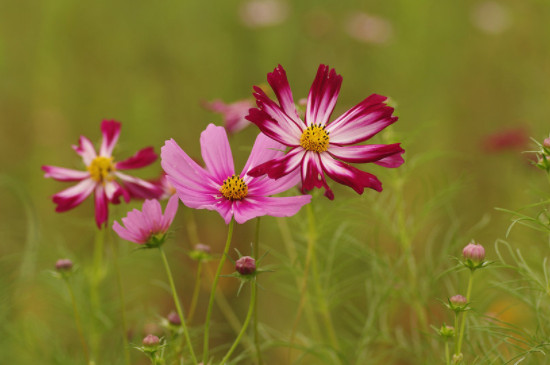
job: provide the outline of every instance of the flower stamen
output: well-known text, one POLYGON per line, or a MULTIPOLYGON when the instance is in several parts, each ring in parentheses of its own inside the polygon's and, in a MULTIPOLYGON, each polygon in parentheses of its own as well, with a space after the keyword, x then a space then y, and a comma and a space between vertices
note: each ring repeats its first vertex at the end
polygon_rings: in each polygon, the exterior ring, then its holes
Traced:
POLYGON ((223 181, 223 185, 221 186, 220 191, 225 198, 232 201, 237 200, 242 200, 247 196, 248 192, 248 187, 244 180, 238 176, 233 175, 223 181))
POLYGON ((86 169, 90 172, 91 177, 94 181, 99 182, 111 181, 115 179, 113 173, 115 170, 115 166, 113 162, 113 158, 111 157, 97 156, 86 169))
POLYGON ((313 124, 305 129, 300 139, 300 144, 305 150, 319 152, 323 152, 327 151, 329 144, 329 132, 321 125, 313 124))

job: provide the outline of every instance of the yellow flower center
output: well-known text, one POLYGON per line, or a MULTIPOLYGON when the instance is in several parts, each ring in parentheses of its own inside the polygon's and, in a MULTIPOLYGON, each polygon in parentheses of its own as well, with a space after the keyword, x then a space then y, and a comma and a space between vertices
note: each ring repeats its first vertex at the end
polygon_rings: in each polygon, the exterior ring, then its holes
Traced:
POLYGON ((305 150, 318 152, 322 152, 327 151, 329 144, 329 132, 326 131, 324 126, 313 124, 304 130, 304 131, 300 139, 300 144, 305 150))
POLYGON ((223 181, 223 185, 221 186, 220 191, 225 198, 229 200, 241 200, 247 196, 248 192, 248 187, 244 180, 238 176, 232 175, 234 176, 229 177, 223 181))
POLYGON ((87 168, 90 173, 92 179, 98 182, 111 181, 115 178, 113 174, 115 168, 112 157, 107 157, 99 156, 95 158, 87 168))

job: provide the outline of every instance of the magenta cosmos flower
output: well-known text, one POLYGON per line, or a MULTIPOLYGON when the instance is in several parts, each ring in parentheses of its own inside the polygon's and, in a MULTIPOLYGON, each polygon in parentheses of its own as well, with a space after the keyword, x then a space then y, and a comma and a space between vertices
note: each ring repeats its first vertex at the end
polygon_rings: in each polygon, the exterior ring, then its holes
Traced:
POLYGON ((111 155, 119 137, 121 124, 113 120, 101 122, 101 129, 103 137, 102 143, 98 155, 90 140, 84 136, 80 137, 78 145, 73 145, 73 149, 82 157, 86 170, 82 171, 46 165, 41 167, 45 172, 45 177, 61 181, 78 181, 78 184, 53 195, 53 202, 57 204, 56 211, 63 212, 76 207, 90 195, 94 192, 95 202, 95 217, 98 228, 108 220, 108 203, 119 204, 121 195, 127 203, 132 197, 139 198, 155 198, 162 193, 161 189, 153 184, 141 179, 124 174, 120 171, 144 167, 154 162, 158 157, 151 146, 137 152, 134 156, 116 163, 111 155), (121 183, 117 182, 118 178, 121 183))
POLYGON ((367 140, 396 121, 397 117, 392 115, 394 109, 385 104, 386 97, 373 94, 329 124, 329 119, 335 106, 343 78, 326 65, 320 65, 315 79, 309 92, 304 121, 299 117, 284 69, 280 65, 266 77, 280 104, 275 103, 258 87, 254 87, 258 107, 250 110, 247 119, 258 126, 263 133, 288 147, 288 152, 283 156, 263 163, 249 171, 249 175, 258 177, 267 174, 270 178, 278 179, 297 170, 301 173, 303 191, 324 187, 326 196, 332 200, 334 196, 325 179, 325 173, 336 182, 349 186, 361 195, 366 187, 382 192, 382 185, 376 176, 358 169, 345 163, 366 163, 371 162, 386 167, 398 167, 404 162, 402 156, 404 152, 399 143, 391 144, 353 145, 367 140))
POLYGON ((124 226, 120 225, 116 220, 111 228, 123 239, 140 244, 146 244, 152 247, 156 247, 163 243, 167 232, 176 214, 178 207, 178 197, 174 195, 169 199, 163 216, 161 206, 158 200, 146 200, 143 204, 142 211, 135 209, 129 212, 126 217, 121 220, 124 226))
POLYGON ((241 224, 255 217, 266 215, 281 217, 294 215, 304 205, 310 202, 311 197, 306 195, 287 197, 267 197, 270 195, 280 193, 289 189, 298 183, 300 177, 296 174, 290 174, 283 178, 274 180, 263 177, 258 178, 247 175, 250 168, 284 154, 280 150, 283 146, 262 134, 258 136, 245 166, 240 175, 236 175, 231 151, 225 129, 211 124, 202 132, 200 140, 202 155, 206 168, 201 167, 182 150, 173 139, 167 141, 161 150, 161 164, 182 202, 190 208, 216 210, 228 224, 234 216, 237 223, 241 224))

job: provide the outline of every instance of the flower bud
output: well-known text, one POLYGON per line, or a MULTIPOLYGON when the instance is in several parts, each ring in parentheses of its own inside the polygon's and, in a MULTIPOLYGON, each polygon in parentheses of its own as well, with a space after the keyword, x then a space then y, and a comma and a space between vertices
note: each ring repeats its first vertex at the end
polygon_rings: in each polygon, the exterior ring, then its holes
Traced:
POLYGON ((470 260, 474 263, 478 264, 482 262, 484 262, 483 261, 485 257, 485 250, 483 246, 479 244, 472 242, 467 245, 463 250, 463 257, 466 259, 470 260))
POLYGON ((547 148, 550 148, 550 137, 546 138, 545 138, 543 142, 543 146, 547 148))
POLYGON ((211 249, 210 246, 204 244, 198 243, 200 244, 195 245, 195 250, 201 252, 209 254, 211 253, 211 249))
POLYGON ((143 339, 142 344, 145 346, 149 347, 153 347, 159 345, 160 341, 160 340, 157 336, 150 334, 143 339))
POLYGON ((71 270, 73 266, 73 262, 69 259, 58 259, 55 265, 57 271, 67 271, 71 270))
POLYGON ((449 339, 455 336, 455 331, 454 327, 443 324, 439 331, 439 334, 445 339, 449 339))
POLYGON ((179 316, 176 312, 173 311, 168 314, 167 319, 170 324, 176 326, 180 326, 181 324, 181 320, 179 316))
POLYGON ((456 295, 449 298, 450 303, 455 306, 463 306, 468 303, 465 297, 461 295, 456 295))
POLYGON ((255 259, 249 256, 243 256, 236 261, 236 270, 239 274, 244 275, 250 275, 256 272, 256 266, 255 259))

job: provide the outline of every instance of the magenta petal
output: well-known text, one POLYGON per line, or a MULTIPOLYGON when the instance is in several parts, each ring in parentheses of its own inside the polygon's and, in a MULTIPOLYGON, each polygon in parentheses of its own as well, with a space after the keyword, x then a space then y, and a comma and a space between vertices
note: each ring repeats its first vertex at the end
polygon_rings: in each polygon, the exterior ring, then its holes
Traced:
POLYGON ((294 110, 294 117, 289 116, 282 110, 280 106, 270 99, 261 88, 255 86, 253 95, 255 96, 257 106, 269 115, 271 119, 277 122, 281 129, 288 133, 295 138, 300 138, 303 129, 305 129, 305 123, 298 118, 296 113, 294 110))
POLYGON ((248 110, 254 106, 252 101, 248 99, 238 101, 228 104, 218 99, 217 99, 209 103, 204 103, 205 107, 214 112, 222 114, 223 116, 225 127, 228 133, 233 134, 243 129, 251 123, 244 118, 248 114, 248 110))
POLYGON ((134 233, 123 227, 117 222, 115 220, 112 227, 113 229, 122 239, 136 243, 141 244, 145 243, 142 239, 142 237, 138 236, 134 233))
POLYGON ((164 214, 162 221, 162 226, 165 230, 169 228, 169 227, 172 223, 174 219, 178 209, 179 200, 178 196, 174 194, 175 195, 171 196, 166 206, 164 214))
POLYGON ((200 140, 202 157, 206 165, 207 170, 215 177, 217 181, 222 181, 235 174, 233 159, 226 132, 223 127, 218 127, 213 124, 209 124, 205 130, 201 134, 200 140))
POLYGON ((221 199, 218 203, 218 204, 206 207, 204 209, 215 210, 221 215, 224 220, 226 224, 229 224, 233 216, 234 210, 233 211, 233 206, 234 202, 225 199, 221 199))
POLYGON ((41 167, 45 173, 44 177, 48 178, 52 178, 59 181, 80 181, 90 177, 90 173, 87 171, 81 171, 59 167, 45 165, 41 167))
POLYGON ((365 163, 374 162, 385 167, 399 167, 403 162, 402 155, 404 152, 399 143, 386 145, 367 145, 345 146, 330 146, 328 152, 334 157, 346 162, 355 163, 365 163))
POLYGON ((320 65, 318 69, 317 74, 309 92, 306 113, 306 122, 308 126, 312 124, 325 125, 328 121, 334 109, 338 96, 342 82, 342 76, 337 74, 334 69, 329 69, 328 65, 320 65))
POLYGON ((357 193, 362 194, 365 187, 373 189, 380 192, 382 188, 381 182, 377 178, 377 177, 369 173, 363 171, 334 159, 327 154, 323 154, 321 157, 322 161, 322 165, 324 170, 330 178, 339 183, 349 186, 354 189, 357 193))
POLYGON ((119 137, 121 125, 121 123, 114 120, 104 120, 101 125, 101 129, 103 137, 102 143, 100 149, 100 156, 110 157, 119 137))
POLYGON ((85 179, 76 185, 62 191, 54 195, 52 199, 56 205, 57 203, 56 212, 63 212, 71 209, 79 205, 83 201, 91 194, 94 189, 96 185, 95 181, 91 179, 85 179))
POLYGON ((324 174, 323 169, 320 158, 320 154, 316 152, 312 151, 308 151, 304 157, 301 168, 302 184, 302 191, 308 191, 314 188, 319 188, 323 187, 328 188, 324 174))
POLYGON ((161 231, 162 221, 163 216, 162 213, 162 209, 160 203, 155 199, 147 199, 143 204, 142 211, 144 218, 147 222, 147 226, 151 232, 157 232, 161 231))
POLYGON ((295 147, 299 145, 300 141, 301 133, 298 135, 282 127, 271 117, 264 111, 256 108, 254 109, 250 109, 246 119, 255 124, 256 124, 263 133, 273 139, 287 146, 295 147))
POLYGON ((78 145, 73 145, 72 147, 82 158, 85 165, 89 166, 91 163, 97 156, 95 149, 92 143, 89 139, 84 136, 80 136, 78 145))
POLYGON ((125 190, 127 190, 130 196, 142 199, 154 199, 159 197, 163 194, 162 188, 157 185, 139 178, 127 175, 118 171, 114 173, 119 179, 123 181, 125 190))
POLYGON ((285 71, 281 65, 278 65, 272 73, 268 73, 267 78, 268 82, 272 88, 277 98, 282 109, 286 114, 289 117, 297 122, 300 121, 296 108, 291 90, 288 81, 285 71))
POLYGON ((268 137, 261 132, 256 138, 254 145, 247 161, 244 167, 240 176, 244 178, 250 169, 254 167, 263 163, 284 155, 284 151, 286 147, 280 143, 268 137))
POLYGON ((133 156, 125 160, 117 162, 115 166, 117 170, 122 170, 135 169, 147 166, 155 162, 158 156, 154 151, 154 147, 147 147, 140 150, 133 156))
POLYGON ((301 179, 300 174, 298 170, 294 170, 294 171, 284 176, 277 179, 273 179, 266 176, 253 178, 249 181, 248 186, 249 195, 254 196, 259 196, 257 195, 265 196, 272 195, 284 192, 294 187, 299 183, 301 179))
POLYGON ((271 179, 276 179, 288 174, 297 169, 300 165, 305 154, 305 151, 301 148, 293 148, 286 155, 259 165, 251 169, 248 173, 248 175, 256 177, 267 174, 271 179))
POLYGON ((300 195, 302 196, 286 197, 265 197, 261 196, 255 197, 248 197, 241 201, 235 201, 233 204, 234 216, 237 223, 242 224, 256 217, 267 215, 278 217, 286 217, 291 216, 297 213, 301 207, 311 201, 311 195, 300 195))
POLYGON ((108 202, 102 184, 97 184, 95 191, 95 217, 98 228, 102 229, 102 224, 107 222, 108 218, 108 202))

